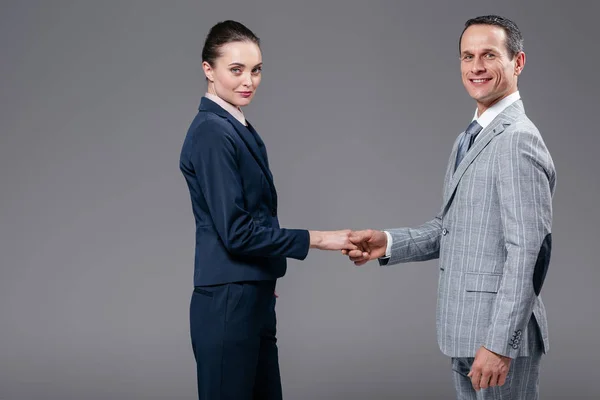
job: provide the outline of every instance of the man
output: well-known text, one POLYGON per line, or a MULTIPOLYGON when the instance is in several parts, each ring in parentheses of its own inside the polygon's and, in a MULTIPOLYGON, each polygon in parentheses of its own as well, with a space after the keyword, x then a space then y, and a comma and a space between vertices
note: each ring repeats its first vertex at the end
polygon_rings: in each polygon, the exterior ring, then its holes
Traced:
POLYGON ((440 258, 437 316, 437 333, 440 350, 452 359, 454 381, 458 399, 537 399, 540 356, 548 350, 548 336, 545 308, 539 296, 549 263, 551 247, 552 197, 555 185, 555 169, 550 155, 536 127, 526 116, 516 84, 525 64, 521 33, 514 22, 498 16, 483 16, 467 21, 459 42, 462 81, 468 93, 478 103, 474 118, 467 130, 458 136, 453 148, 445 177, 442 209, 434 219, 419 227, 394 229, 384 232, 371 230, 355 232, 350 240, 370 248, 370 255, 356 251, 345 252, 358 266, 378 257, 381 266, 440 258))

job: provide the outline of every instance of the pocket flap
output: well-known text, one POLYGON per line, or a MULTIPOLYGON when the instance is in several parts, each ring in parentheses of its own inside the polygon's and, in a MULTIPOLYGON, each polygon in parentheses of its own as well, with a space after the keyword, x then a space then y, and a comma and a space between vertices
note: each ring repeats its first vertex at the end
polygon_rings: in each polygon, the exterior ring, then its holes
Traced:
POLYGON ((480 292, 497 293, 502 279, 502 274, 478 273, 469 272, 465 274, 465 290, 468 292, 480 292))

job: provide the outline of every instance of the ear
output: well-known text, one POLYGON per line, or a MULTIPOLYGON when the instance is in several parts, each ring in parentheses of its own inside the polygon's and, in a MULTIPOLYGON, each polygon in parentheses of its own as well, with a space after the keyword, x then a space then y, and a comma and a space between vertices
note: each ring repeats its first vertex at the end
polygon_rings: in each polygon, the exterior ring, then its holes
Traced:
POLYGON ((515 55, 515 75, 518 76, 520 75, 525 65, 526 61, 526 57, 525 53, 522 51, 515 55))
POLYGON ((214 72, 211 65, 206 61, 203 61, 202 65, 205 75, 208 80, 208 81, 213 82, 214 80, 213 76, 213 72, 214 72))

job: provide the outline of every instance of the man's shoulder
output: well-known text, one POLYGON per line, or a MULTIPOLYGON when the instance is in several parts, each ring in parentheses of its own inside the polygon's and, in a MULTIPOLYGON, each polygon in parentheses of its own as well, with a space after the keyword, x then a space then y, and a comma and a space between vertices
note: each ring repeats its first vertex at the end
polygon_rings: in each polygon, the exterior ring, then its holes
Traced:
POLYGON ((524 152, 529 155, 542 154, 546 157, 548 151, 546 147, 545 142, 540 132, 534 123, 523 113, 523 114, 506 125, 504 130, 501 134, 497 136, 497 149, 500 154, 515 154, 524 152))
POLYGON ((524 113, 515 118, 513 122, 507 129, 509 131, 517 132, 539 136, 540 133, 537 127, 525 113, 524 113))
POLYGON ((503 140, 508 140, 513 139, 516 137, 524 139, 535 137, 541 138, 540 132, 536 126, 527 115, 521 105, 515 104, 518 107, 509 106, 510 110, 506 109, 501 118, 502 122, 506 122, 504 131, 500 138, 503 140))

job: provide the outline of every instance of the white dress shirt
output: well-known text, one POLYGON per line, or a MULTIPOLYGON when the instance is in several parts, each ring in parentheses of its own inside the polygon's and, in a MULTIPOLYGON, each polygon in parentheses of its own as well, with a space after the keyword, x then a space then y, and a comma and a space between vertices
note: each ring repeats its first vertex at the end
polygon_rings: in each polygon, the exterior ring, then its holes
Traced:
POLYGON ((236 107, 222 99, 216 95, 207 92, 207 93, 203 96, 214 102, 220 106, 226 111, 228 112, 242 124, 247 127, 247 124, 244 115, 240 108, 236 107))

